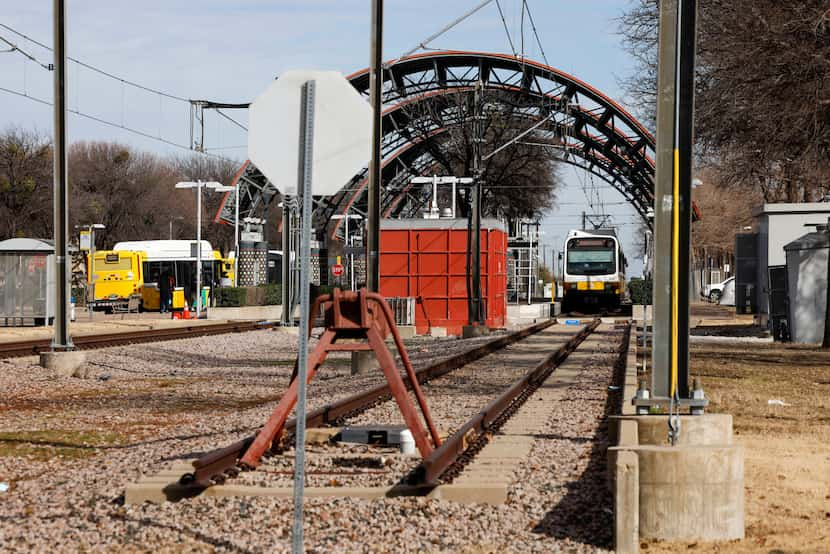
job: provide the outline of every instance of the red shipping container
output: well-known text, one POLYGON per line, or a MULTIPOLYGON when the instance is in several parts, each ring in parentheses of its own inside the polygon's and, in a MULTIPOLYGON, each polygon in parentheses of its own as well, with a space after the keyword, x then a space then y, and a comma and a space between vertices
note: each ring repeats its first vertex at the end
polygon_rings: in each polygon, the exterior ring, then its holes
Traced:
MULTIPOLYGON (((418 334, 425 334, 433 327, 445 327, 449 335, 461 335, 462 327, 468 323, 468 303, 466 279, 467 221, 459 219, 411 219, 407 220, 384 220, 381 225, 380 256, 380 293, 386 297, 412 297, 416 298, 415 323, 418 334)), ((507 234, 502 223, 494 219, 483 219, 481 234, 481 287, 487 326, 494 328, 504 327, 506 322, 507 254, 507 234)))

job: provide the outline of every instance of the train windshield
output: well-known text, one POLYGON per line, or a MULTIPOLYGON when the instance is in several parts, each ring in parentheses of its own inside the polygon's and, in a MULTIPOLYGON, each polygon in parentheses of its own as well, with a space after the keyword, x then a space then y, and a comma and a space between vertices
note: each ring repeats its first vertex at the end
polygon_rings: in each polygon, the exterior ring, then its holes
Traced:
POLYGON ((616 252, 614 239, 609 239, 586 238, 569 240, 566 267, 566 273, 573 275, 602 275, 616 273, 616 252))

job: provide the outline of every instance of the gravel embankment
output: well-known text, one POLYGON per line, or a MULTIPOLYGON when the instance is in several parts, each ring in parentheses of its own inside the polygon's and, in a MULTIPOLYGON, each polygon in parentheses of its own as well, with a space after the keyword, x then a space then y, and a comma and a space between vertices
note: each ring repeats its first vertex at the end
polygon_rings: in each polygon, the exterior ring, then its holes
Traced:
MULTIPOLYGON (((160 505, 120 506, 124 485, 179 460, 228 443, 261 425, 287 384, 295 352, 296 337, 271 331, 255 332, 113 348, 90 353, 94 379, 53 378, 30 359, 0 360, 0 480, 11 485, 0 497, 0 549, 12 551, 196 551, 261 552, 284 551, 290 546, 291 501, 283 499, 228 499, 198 498, 160 505)), ((583 519, 603 516, 605 507, 580 515, 601 487, 595 461, 593 439, 600 422, 610 375, 609 353, 599 352, 580 375, 583 384, 572 388, 576 406, 557 406, 563 416, 550 419, 550 433, 536 443, 539 453, 512 490, 507 506, 464 506, 453 503, 409 498, 375 501, 314 499, 307 502, 306 544, 310 552, 468 551, 591 551, 608 541, 583 519)), ((366 388, 381 378, 377 373, 351 377, 346 356, 337 356, 325 367, 308 391, 310 408, 366 388)), ((416 367, 470 346, 474 341, 421 339, 410 342, 409 349, 416 367)), ((370 453, 377 460, 367 471, 397 473, 396 454, 370 453)), ((434 400, 437 412, 444 400, 434 400)), ((362 454, 358 446, 350 454, 362 454)))

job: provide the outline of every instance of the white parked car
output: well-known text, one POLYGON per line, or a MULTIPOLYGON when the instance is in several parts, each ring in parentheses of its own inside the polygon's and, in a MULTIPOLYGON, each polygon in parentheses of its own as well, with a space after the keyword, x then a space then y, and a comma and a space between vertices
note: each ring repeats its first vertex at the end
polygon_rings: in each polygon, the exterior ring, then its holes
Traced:
POLYGON ((711 302, 727 305, 734 305, 734 277, 731 277, 722 282, 711 284, 704 287, 704 288, 701 294, 711 302))

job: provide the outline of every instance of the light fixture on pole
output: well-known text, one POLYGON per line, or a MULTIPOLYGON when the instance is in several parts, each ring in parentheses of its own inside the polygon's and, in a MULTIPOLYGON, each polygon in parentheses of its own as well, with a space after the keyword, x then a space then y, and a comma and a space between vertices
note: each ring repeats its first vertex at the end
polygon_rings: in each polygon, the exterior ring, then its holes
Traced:
POLYGON ((432 210, 436 217, 438 216, 437 195, 437 185, 448 184, 452 185, 451 200, 451 206, 452 218, 456 218, 456 201, 457 185, 468 185, 473 183, 473 179, 468 177, 442 176, 434 176, 430 177, 413 177, 410 182, 414 184, 433 184, 432 210))
POLYGON ((211 181, 209 182, 198 180, 194 182, 182 182, 176 183, 175 188, 180 189, 197 189, 197 217, 196 262, 197 266, 196 275, 196 315, 197 319, 201 317, 202 290, 202 265, 201 220, 201 195, 203 187, 212 190, 224 186, 220 183, 211 181))

